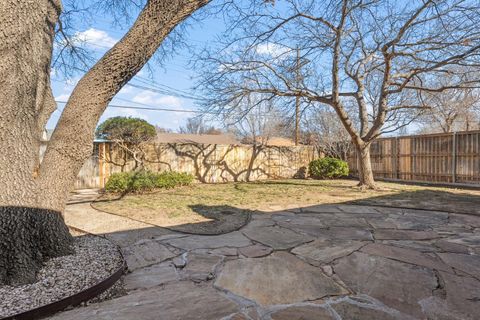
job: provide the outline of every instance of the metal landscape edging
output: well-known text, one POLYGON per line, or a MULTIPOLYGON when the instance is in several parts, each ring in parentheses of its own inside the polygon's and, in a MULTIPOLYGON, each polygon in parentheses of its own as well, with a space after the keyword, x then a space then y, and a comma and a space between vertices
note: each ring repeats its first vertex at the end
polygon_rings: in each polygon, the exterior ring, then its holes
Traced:
POLYGON ((123 262, 120 268, 107 278, 96 284, 75 294, 54 302, 36 308, 3 318, 0 318, 0 320, 33 320, 40 319, 66 309, 66 308, 80 305, 81 303, 92 299, 109 289, 118 281, 127 269, 127 265, 120 251, 123 262))

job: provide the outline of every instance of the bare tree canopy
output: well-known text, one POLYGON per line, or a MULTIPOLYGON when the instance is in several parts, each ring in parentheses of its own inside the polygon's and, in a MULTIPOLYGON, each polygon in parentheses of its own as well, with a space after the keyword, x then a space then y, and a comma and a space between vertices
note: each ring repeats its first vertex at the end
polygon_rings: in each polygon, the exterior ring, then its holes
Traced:
MULTIPOLYGON (((426 133, 431 133, 475 130, 480 129, 480 90, 475 88, 452 88, 439 92, 424 92, 420 97, 428 108, 418 121, 421 125, 421 132, 426 133)), ((429 78, 428 81, 433 82, 440 86, 447 87, 457 82, 458 75, 454 74, 442 74, 438 76, 429 78)))
POLYGON ((418 97, 422 92, 440 92, 454 88, 473 88, 478 86, 480 42, 480 13, 478 1, 453 0, 395 1, 391 0, 383 1, 302 1, 289 0, 269 6, 255 6, 255 3, 231 5, 229 12, 235 22, 229 34, 224 37, 218 47, 206 50, 201 57, 202 76, 198 87, 208 93, 210 98, 203 106, 210 111, 232 111, 252 94, 261 95, 263 101, 272 100, 279 104, 299 96, 310 103, 327 105, 332 108, 350 136, 360 156, 360 186, 374 187, 369 152, 371 142, 380 135, 396 130, 409 124, 424 111, 426 107, 418 97), (296 48, 300 49, 302 59, 308 62, 303 76, 299 81, 294 72, 296 64, 295 54, 296 48), (428 81, 429 77, 455 74, 456 81, 445 85, 428 81))
POLYGON ((200 116, 195 116, 197 117, 188 118, 186 123, 185 126, 181 126, 179 129, 180 134, 181 133, 190 134, 211 134, 216 135, 223 134, 221 130, 214 127, 215 126, 207 125, 205 122, 204 118, 200 116))

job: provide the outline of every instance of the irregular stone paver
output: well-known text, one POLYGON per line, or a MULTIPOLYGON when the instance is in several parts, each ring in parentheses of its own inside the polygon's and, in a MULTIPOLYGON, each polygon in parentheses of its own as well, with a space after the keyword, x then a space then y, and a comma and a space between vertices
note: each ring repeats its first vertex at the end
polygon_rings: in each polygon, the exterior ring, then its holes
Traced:
POLYGON ((372 233, 368 229, 348 227, 331 227, 325 232, 320 237, 329 239, 352 240, 359 240, 368 241, 373 240, 372 233))
POLYGON ((344 240, 339 240, 335 241, 331 240, 316 240, 316 241, 299 246, 292 250, 292 253, 301 257, 321 262, 322 263, 328 263, 336 259, 347 255, 359 249, 366 244, 365 242, 344 240))
POLYGON ((282 227, 293 231, 299 233, 308 235, 314 237, 321 237, 321 235, 325 234, 327 230, 327 227, 320 223, 310 224, 294 224, 282 222, 281 222, 277 224, 282 227))
POLYGON ((251 239, 271 247, 276 250, 282 250, 289 249, 304 243, 314 240, 314 238, 310 236, 298 233, 286 228, 276 227, 255 227, 242 231, 246 236, 251 239))
POLYGON ((385 311, 372 308, 365 307, 361 305, 346 302, 342 302, 331 305, 332 307, 341 319, 350 320, 348 319, 363 320, 395 320, 406 319, 405 315, 393 315, 385 311))
POLYGON ((293 307, 289 307, 275 312, 271 314, 271 319, 274 320, 331 320, 335 319, 329 311, 319 306, 318 307, 310 306, 295 306, 293 307))
POLYGON ((165 231, 164 229, 155 227, 150 227, 146 228, 140 228, 132 230, 119 232, 109 233, 103 235, 107 238, 112 241, 121 247, 127 247, 132 245, 138 242, 143 241, 147 239, 154 240, 166 238, 170 238, 183 237, 184 235, 171 232, 172 231, 165 231))
POLYGON ((433 231, 420 231, 406 230, 384 229, 376 229, 374 235, 376 240, 427 240, 440 238, 442 236, 437 233, 433 231))
POLYGON ((423 308, 429 319, 450 320, 476 320, 478 319, 480 303, 480 282, 472 278, 468 277, 458 276, 442 272, 439 273, 444 283, 445 296, 435 296, 427 298, 421 301, 423 308))
POLYGON ((238 251, 237 248, 223 247, 224 248, 219 248, 211 250, 210 253, 217 255, 228 256, 234 256, 238 255, 238 251))
POLYGON ((344 212, 361 215, 362 214, 377 214, 380 212, 377 207, 368 206, 360 205, 338 205, 337 207, 342 211, 344 212))
POLYGON ((472 276, 480 280, 480 255, 472 255, 456 253, 437 253, 440 257, 445 263, 454 268, 472 276))
POLYGON ((131 271, 154 264, 159 263, 167 259, 171 258, 176 255, 167 248, 167 247, 156 241, 152 240, 146 240, 122 249, 123 254, 127 263, 128 268, 131 271))
POLYGON ((474 248, 480 248, 480 230, 479 232, 473 233, 461 233, 447 240, 450 242, 463 245, 474 248))
POLYGON ((250 245, 251 241, 244 236, 240 232, 236 231, 227 234, 215 236, 208 236, 194 235, 176 239, 166 240, 166 244, 167 243, 175 247, 187 250, 202 249, 212 249, 224 247, 242 247, 250 245))
POLYGON ((383 240, 379 241, 375 242, 378 243, 403 248, 414 250, 420 252, 438 252, 443 250, 436 245, 435 245, 430 241, 423 241, 403 240, 383 240))
POLYGON ((449 224, 453 226, 455 226, 466 227, 464 226, 480 228, 480 221, 479 216, 468 215, 464 214, 459 214, 451 213, 449 219, 449 224))
POLYGON ((278 215, 274 214, 276 215, 272 215, 273 220, 279 225, 281 226, 285 225, 287 226, 308 225, 317 225, 325 228, 321 221, 322 220, 317 217, 313 216, 297 215, 289 216, 291 215, 278 215))
POLYGON ((361 252, 355 252, 347 257, 339 259, 334 268, 335 273, 352 289, 357 293, 366 294, 380 301, 384 304, 392 308, 421 319, 423 315, 419 301, 431 296, 433 291, 437 286, 437 282, 433 271, 428 269, 376 256, 372 256, 361 252))
POLYGON ((131 273, 126 275, 124 281, 126 290, 130 290, 143 289, 154 287, 159 285, 177 280, 178 276, 174 266, 171 262, 166 262, 139 269, 131 273))
POLYGON ((187 280, 145 290, 138 290, 128 295, 116 299, 61 313, 50 319, 55 320, 89 320, 93 319, 98 320, 154 320, 158 319, 173 320, 204 320, 208 319, 215 320, 220 320, 238 311, 236 304, 226 298, 210 286, 198 286, 187 280))
POLYGON ((439 259, 417 251, 403 248, 375 243, 376 244, 370 244, 364 247, 359 251, 372 255, 380 256, 413 264, 426 267, 431 269, 435 269, 449 272, 453 273, 453 270, 439 259))
POLYGON ((376 228, 383 228, 387 229, 391 228, 413 230, 428 230, 434 227, 440 226, 446 224, 449 220, 436 216, 430 216, 426 213, 418 214, 404 215, 400 213, 395 214, 389 214, 387 218, 381 219, 370 219, 368 220, 371 225, 376 228))
POLYGON ((368 228, 370 227, 366 219, 364 218, 358 218, 353 215, 349 214, 349 216, 347 217, 340 217, 337 215, 323 215, 320 218, 321 223, 329 227, 349 227, 368 228))
POLYGON ((435 242, 435 246, 447 252, 460 253, 470 254, 472 250, 468 247, 462 244, 454 243, 456 242, 451 242, 447 239, 442 239, 435 242))
POLYGON ((334 205, 319 205, 315 206, 301 207, 301 212, 323 213, 339 213, 343 212, 338 206, 334 205))
POLYGON ((258 244, 252 246, 241 248, 238 251, 244 256, 250 258, 254 258, 266 256, 270 254, 273 251, 272 248, 258 244))
POLYGON ((348 292, 322 273, 321 270, 310 265, 297 258, 293 255, 285 252, 275 252, 269 256, 262 258, 252 258, 240 259, 226 262, 222 271, 215 282, 216 286, 248 299, 253 300, 262 305, 287 304, 311 300, 319 299, 326 296, 333 296, 347 293, 348 292))
POLYGON ((215 274, 215 267, 222 261, 221 257, 215 255, 199 253, 188 253, 185 258, 186 264, 182 271, 187 278, 195 282, 204 281, 209 280, 214 278, 215 274))
POLYGON ((480 301, 480 282, 469 277, 462 277, 442 272, 440 274, 445 284, 447 304, 459 313, 465 315, 466 319, 479 319, 480 301))

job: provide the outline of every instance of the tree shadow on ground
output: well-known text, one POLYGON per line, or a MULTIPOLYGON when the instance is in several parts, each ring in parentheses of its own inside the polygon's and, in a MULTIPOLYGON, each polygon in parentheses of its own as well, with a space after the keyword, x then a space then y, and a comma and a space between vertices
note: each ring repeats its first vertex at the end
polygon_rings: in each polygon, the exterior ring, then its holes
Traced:
POLYGON ((343 202, 343 204, 372 205, 399 207, 405 208, 444 211, 480 215, 480 196, 465 192, 452 192, 436 190, 419 190, 415 191, 402 191, 397 194, 373 196, 368 198, 343 202))
POLYGON ((190 209, 208 220, 204 222, 184 224, 169 227, 169 229, 186 233, 209 235, 216 235, 231 232, 239 229, 248 223, 250 219, 252 211, 238 208, 226 205, 212 206, 198 204, 189 206, 190 209))

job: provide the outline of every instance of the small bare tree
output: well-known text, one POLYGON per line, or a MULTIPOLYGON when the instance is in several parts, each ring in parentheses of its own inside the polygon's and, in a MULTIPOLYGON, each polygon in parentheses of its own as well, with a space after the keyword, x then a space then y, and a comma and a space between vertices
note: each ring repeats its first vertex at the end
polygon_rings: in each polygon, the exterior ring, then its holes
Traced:
POLYGON ((339 121, 335 112, 326 108, 319 107, 313 110, 305 117, 304 126, 304 139, 308 144, 316 146, 321 152, 327 156, 338 158, 346 161, 352 150, 352 145, 350 136, 343 126, 339 121))
MULTIPOLYGON (((441 92, 424 92, 421 97, 426 105, 430 106, 419 120, 422 125, 421 130, 422 133, 429 133, 461 131, 475 130, 480 128, 480 94, 478 89, 466 88, 457 88, 455 87, 441 92)), ((446 87, 459 82, 450 75, 444 75, 428 80, 437 83, 437 85, 446 87)))
POLYGON ((397 130, 411 123, 426 107, 418 97, 421 92, 441 92, 447 89, 476 86, 480 47, 480 11, 478 1, 453 0, 395 1, 363 1, 353 0, 331 1, 304 1, 286 0, 282 6, 232 6, 230 13, 237 29, 231 31, 223 40, 218 51, 206 50, 202 56, 203 69, 200 86, 211 98, 204 105, 207 110, 224 110, 240 103, 250 94, 261 94, 263 98, 276 101, 300 97, 314 104, 320 104, 330 106, 348 133, 359 156, 359 173, 360 187, 375 188, 370 158, 370 143, 383 134, 397 130), (469 66, 470 77, 457 77, 458 81, 447 86, 433 85, 425 80, 434 75, 457 73, 452 66, 469 66), (296 47, 301 49, 301 59, 308 59, 308 74, 299 81, 294 72, 296 47))
POLYGON ((280 133, 283 120, 280 113, 271 102, 260 99, 260 95, 249 95, 240 103, 236 104, 227 112, 220 115, 221 119, 224 124, 226 129, 234 134, 244 143, 259 146, 263 146, 267 145, 270 139, 280 133))
POLYGON ((188 134, 211 134, 216 135, 223 134, 221 130, 214 127, 215 126, 207 125, 205 122, 204 118, 200 116, 195 116, 197 117, 192 117, 187 119, 185 126, 181 126, 179 129, 180 134, 181 133, 188 134))

